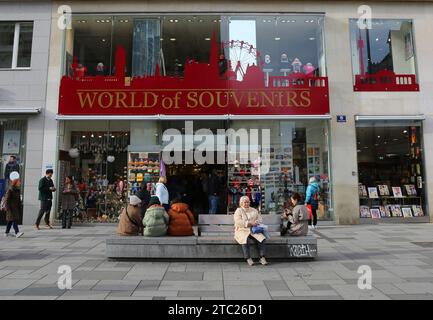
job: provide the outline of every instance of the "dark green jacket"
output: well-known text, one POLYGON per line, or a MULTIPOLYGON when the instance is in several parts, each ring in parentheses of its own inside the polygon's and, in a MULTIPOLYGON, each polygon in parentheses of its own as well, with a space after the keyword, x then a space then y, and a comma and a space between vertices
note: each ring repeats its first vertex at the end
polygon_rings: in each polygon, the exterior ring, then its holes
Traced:
POLYGON ((44 177, 40 179, 38 187, 39 193, 39 200, 44 201, 53 199, 52 192, 49 188, 52 187, 54 187, 54 184, 52 180, 45 177, 44 177))

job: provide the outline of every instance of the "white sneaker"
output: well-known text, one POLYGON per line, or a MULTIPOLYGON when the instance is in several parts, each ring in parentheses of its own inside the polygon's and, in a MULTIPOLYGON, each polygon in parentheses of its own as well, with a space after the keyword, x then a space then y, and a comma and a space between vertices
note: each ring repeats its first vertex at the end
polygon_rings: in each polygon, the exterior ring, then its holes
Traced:
POLYGON ((312 225, 308 225, 308 229, 311 230, 313 229, 313 226, 312 225))
POLYGON ((267 265, 268 263, 265 258, 266 257, 261 257, 260 259, 260 263, 263 265, 267 265))
POLYGON ((316 230, 317 229, 317 225, 312 227, 315 229, 316 230))
POLYGON ((250 258, 251 259, 247 259, 247 262, 249 266, 253 266, 254 264, 253 260, 250 258))
POLYGON ((17 238, 21 237, 24 233, 22 232, 20 232, 16 234, 15 237, 17 238))

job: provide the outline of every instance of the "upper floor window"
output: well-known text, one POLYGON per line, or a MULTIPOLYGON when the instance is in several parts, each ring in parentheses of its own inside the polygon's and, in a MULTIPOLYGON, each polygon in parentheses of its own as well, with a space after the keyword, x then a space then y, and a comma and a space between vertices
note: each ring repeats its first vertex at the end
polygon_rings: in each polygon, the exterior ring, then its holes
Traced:
POLYGON ((354 87, 355 91, 418 91, 419 89, 416 79, 416 59, 414 47, 412 21, 408 20, 386 19, 372 19, 371 28, 360 29, 358 25, 358 19, 350 19, 351 46, 352 54, 352 63, 354 79, 354 87))
POLYGON ((8 22, 0 21, 0 69, 9 69, 30 68, 31 64, 31 53, 33 33, 33 22, 8 22))
POLYGON ((125 49, 125 73, 126 77, 137 76, 149 76, 154 74, 157 66, 161 76, 185 77, 185 68, 196 62, 210 62, 213 56, 212 47, 215 39, 219 72, 221 76, 228 73, 234 78, 241 81, 246 73, 248 66, 254 65, 262 67, 267 83, 274 77, 282 77, 294 74, 322 77, 326 75, 323 34, 324 15, 294 15, 264 16, 179 15, 149 16, 116 16, 77 15, 73 17, 73 29, 66 32, 66 59, 67 65, 65 72, 71 75, 73 58, 76 58, 80 70, 88 75, 113 75, 115 71, 116 51, 119 45, 125 49))

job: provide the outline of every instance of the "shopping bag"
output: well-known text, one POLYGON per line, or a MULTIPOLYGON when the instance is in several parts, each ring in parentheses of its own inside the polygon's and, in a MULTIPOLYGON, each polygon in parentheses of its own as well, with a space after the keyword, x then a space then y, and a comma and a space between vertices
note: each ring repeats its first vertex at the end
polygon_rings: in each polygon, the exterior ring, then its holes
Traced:
POLYGON ((309 212, 310 221, 311 220, 313 220, 312 206, 309 204, 306 205, 306 206, 309 212))

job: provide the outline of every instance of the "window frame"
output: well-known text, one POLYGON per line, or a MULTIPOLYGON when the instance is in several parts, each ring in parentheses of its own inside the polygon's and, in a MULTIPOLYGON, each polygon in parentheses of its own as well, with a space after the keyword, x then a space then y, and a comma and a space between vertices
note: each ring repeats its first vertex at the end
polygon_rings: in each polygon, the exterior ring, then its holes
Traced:
POLYGON ((33 46, 34 26, 34 21, 0 21, 3 22, 10 22, 15 24, 14 33, 14 39, 12 53, 12 59, 11 66, 9 67, 4 68, 0 68, 0 71, 21 70, 28 71, 26 70, 31 70, 32 55, 32 51, 31 49, 30 56, 30 66, 28 67, 18 67, 19 44, 20 40, 21 24, 23 23, 27 23, 31 22, 33 27, 32 34, 32 44, 33 46))

